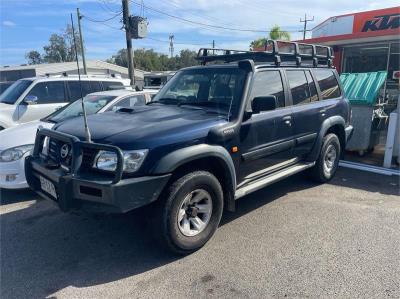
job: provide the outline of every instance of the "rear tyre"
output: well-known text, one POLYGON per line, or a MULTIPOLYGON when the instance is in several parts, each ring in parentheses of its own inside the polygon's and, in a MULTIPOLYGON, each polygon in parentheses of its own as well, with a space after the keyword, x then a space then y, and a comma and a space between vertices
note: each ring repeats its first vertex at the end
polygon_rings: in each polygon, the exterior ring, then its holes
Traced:
POLYGON ((155 232, 164 246, 175 253, 182 254, 188 254, 197 250, 203 246, 213 235, 218 227, 223 211, 223 194, 221 186, 216 177, 210 173, 205 171, 195 171, 175 180, 169 187, 164 198, 160 200, 157 208, 159 213, 156 219, 155 232))
POLYGON ((322 145, 319 157, 314 167, 310 171, 311 176, 315 181, 323 183, 327 182, 333 178, 337 170, 341 152, 341 148, 339 140, 336 134, 330 134, 326 135, 323 139, 322 145))

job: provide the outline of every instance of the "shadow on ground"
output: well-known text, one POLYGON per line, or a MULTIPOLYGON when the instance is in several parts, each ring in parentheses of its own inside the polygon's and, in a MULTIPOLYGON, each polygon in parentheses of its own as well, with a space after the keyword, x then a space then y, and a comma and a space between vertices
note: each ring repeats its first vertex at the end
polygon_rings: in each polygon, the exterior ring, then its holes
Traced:
POLYGON ((29 189, 11 190, 0 188, 0 205, 4 205, 16 203, 24 201, 29 201, 37 199, 37 195, 34 192, 29 189))
MULTIPOLYGON (((57 207, 47 201, 41 201, 27 208, 1 215, 1 298, 22 298, 26 297, 39 298, 48 296, 68 286, 85 287, 111 282, 142 273, 175 261, 181 258, 168 253, 158 246, 151 235, 145 213, 140 209, 128 214, 111 216, 97 216, 80 213, 69 214, 61 213, 57 207)), ((221 225, 225 225, 235 219, 255 210, 288 193, 318 186, 301 175, 297 175, 248 196, 238 201, 236 213, 225 213, 221 225)), ((341 169, 332 184, 390 194, 398 193, 398 186, 389 185, 391 181, 379 182, 379 177, 351 172, 341 169), (377 184, 371 184, 375 179, 377 184)), ((6 191, 1 198, 2 205, 17 202, 18 198, 33 199, 34 195, 27 191, 6 191)))

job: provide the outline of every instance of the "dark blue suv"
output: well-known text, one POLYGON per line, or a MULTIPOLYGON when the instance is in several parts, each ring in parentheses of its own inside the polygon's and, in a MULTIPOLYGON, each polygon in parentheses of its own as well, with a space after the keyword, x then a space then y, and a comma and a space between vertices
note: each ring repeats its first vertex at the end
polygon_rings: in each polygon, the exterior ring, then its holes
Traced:
POLYGON ((208 241, 217 229, 224 208, 233 212, 235 200, 279 180, 304 170, 319 182, 327 182, 333 177, 346 144, 352 133, 350 105, 344 96, 337 72, 332 66, 332 48, 288 42, 268 41, 263 52, 254 52, 208 49, 200 49, 198 57, 202 65, 181 70, 168 82, 148 105, 87 117, 93 141, 86 141, 83 119, 77 118, 58 124, 53 131, 44 129, 38 131, 33 154, 26 160, 26 176, 30 187, 43 197, 56 201, 62 210, 83 209, 100 212, 122 213, 150 204, 155 227, 162 242, 175 252, 188 253, 198 249, 208 241))

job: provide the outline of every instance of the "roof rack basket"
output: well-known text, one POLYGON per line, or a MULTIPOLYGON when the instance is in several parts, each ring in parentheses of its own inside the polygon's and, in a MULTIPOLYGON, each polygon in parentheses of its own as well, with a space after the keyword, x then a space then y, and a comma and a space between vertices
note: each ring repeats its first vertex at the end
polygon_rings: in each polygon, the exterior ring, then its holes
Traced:
POLYGON ((226 63, 237 62, 241 60, 250 59, 257 63, 267 63, 273 66, 318 67, 326 67, 331 68, 333 65, 333 49, 327 46, 285 41, 267 40, 262 51, 247 51, 227 49, 202 48, 200 49, 196 58, 198 60, 204 65, 210 62, 224 62, 226 63))

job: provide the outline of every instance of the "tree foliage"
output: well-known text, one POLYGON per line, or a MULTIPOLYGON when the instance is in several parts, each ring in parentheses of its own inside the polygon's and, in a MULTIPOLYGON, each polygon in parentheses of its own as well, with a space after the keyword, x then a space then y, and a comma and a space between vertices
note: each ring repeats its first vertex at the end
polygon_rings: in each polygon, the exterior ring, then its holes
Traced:
MULTIPOLYGON (((134 51, 134 66, 139 69, 147 71, 158 71, 173 70, 177 70, 184 67, 193 66, 199 63, 195 60, 197 53, 193 51, 187 49, 183 50, 177 55, 171 58, 164 54, 155 52, 153 49, 138 49, 134 51)), ((117 53, 107 60, 107 62, 116 64, 121 66, 128 67, 127 53, 126 49, 120 49, 117 53)))
POLYGON ((38 51, 34 50, 33 50, 26 53, 25 57, 28 61, 28 64, 32 65, 35 64, 41 64, 43 62, 43 58, 42 58, 40 53, 38 51))
MULTIPOLYGON (((29 51, 25 56, 29 64, 49 63, 60 62, 70 62, 75 60, 75 53, 74 38, 72 28, 69 24, 64 30, 63 30, 61 34, 52 34, 49 39, 49 43, 43 47, 43 53, 41 54, 35 50, 29 51)), ((79 36, 77 32, 75 32, 75 39, 77 47, 78 55, 81 51, 81 46, 79 36)))
POLYGON ((260 38, 255 40, 250 43, 250 49, 253 50, 260 47, 263 47, 268 39, 277 40, 281 40, 290 41, 291 37, 289 32, 281 30, 280 26, 276 25, 274 26, 273 26, 269 33, 268 37, 266 37, 260 38))

